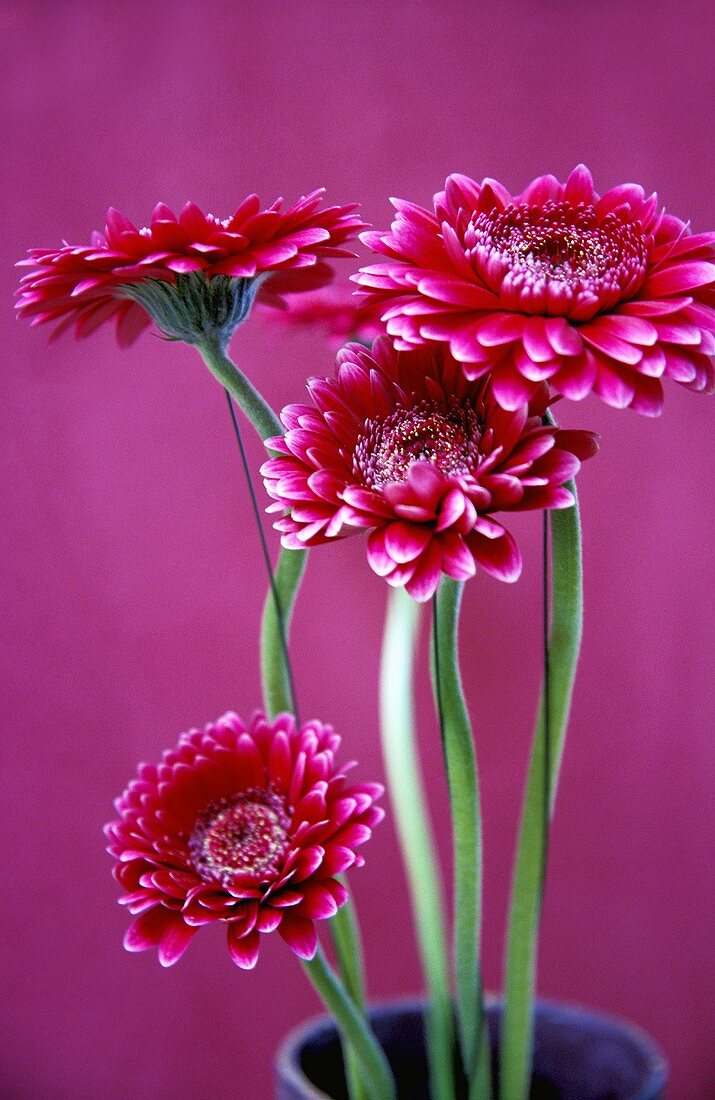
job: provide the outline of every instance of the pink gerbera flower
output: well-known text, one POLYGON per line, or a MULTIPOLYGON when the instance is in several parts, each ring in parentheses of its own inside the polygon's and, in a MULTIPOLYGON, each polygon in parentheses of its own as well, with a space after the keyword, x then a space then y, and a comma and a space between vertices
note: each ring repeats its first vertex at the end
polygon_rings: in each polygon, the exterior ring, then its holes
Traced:
POLYGON ((263 302, 282 306, 284 293, 310 289, 328 282, 333 275, 327 259, 355 255, 341 246, 364 225, 355 212, 357 204, 321 208, 322 189, 305 196, 283 212, 280 199, 264 210, 257 195, 248 195, 230 219, 204 215, 194 203, 186 203, 178 217, 162 202, 155 207, 149 227, 138 229, 122 213, 110 208, 104 234, 93 232, 90 245, 31 250, 20 264, 34 269, 22 279, 16 306, 19 315, 30 319, 33 325, 57 321, 54 336, 73 325, 78 336, 86 336, 108 320, 115 320, 119 344, 128 345, 152 322, 146 311, 153 303, 127 295, 153 280, 165 285, 183 284, 189 290, 223 276, 222 284, 241 291, 239 303, 204 301, 204 312, 215 304, 221 313, 234 308, 240 324, 263 280, 270 274, 270 281, 259 289, 263 302))
POLYGON ((308 387, 316 407, 290 404, 281 414, 286 436, 268 440, 266 445, 280 454, 263 464, 262 471, 269 494, 278 502, 268 510, 289 512, 275 523, 287 548, 311 546, 366 529, 368 559, 373 570, 394 586, 404 586, 415 599, 425 601, 434 593, 442 572, 461 581, 475 574, 477 564, 502 581, 516 581, 521 571, 521 556, 512 536, 493 515, 501 511, 572 506, 573 495, 563 484, 579 470, 580 461, 596 452, 592 433, 560 430, 541 422, 548 402, 544 385, 529 405, 508 413, 494 401, 489 380, 468 380, 446 348, 399 353, 385 336, 375 341, 371 353, 354 343, 341 351, 335 379, 311 379, 308 387))
POLYGON ((715 372, 710 358, 715 351, 715 232, 692 235, 687 224, 660 209, 656 194, 646 197, 641 187, 625 183, 598 197, 589 170, 579 165, 563 185, 553 175, 540 176, 515 198, 498 181, 486 179, 480 184, 463 175, 451 175, 434 199, 434 213, 403 200, 392 200, 398 212, 389 233, 367 232, 361 239, 388 261, 364 268, 356 277, 372 301, 380 301, 388 331, 402 350, 431 341, 446 342, 470 379, 492 372, 494 395, 503 408, 514 409, 531 399, 545 379, 558 394, 578 401, 592 391, 612 406, 657 416, 664 405, 661 378, 668 377, 695 391, 713 392, 715 372))
POLYGON ((373 804, 383 791, 378 784, 349 785, 334 760, 341 739, 328 727, 314 720, 297 729, 294 718, 284 713, 271 722, 257 712, 247 727, 231 712, 211 725, 183 734, 176 748, 165 752, 159 765, 143 764, 115 806, 121 818, 105 827, 110 852, 118 861, 113 873, 126 892, 120 900, 137 918, 125 934, 124 947, 133 952, 156 947, 163 967, 176 963, 201 925, 219 922, 225 927, 231 956, 236 965, 249 970, 258 960, 260 935, 276 930, 300 958, 312 959, 318 946, 314 921, 332 916, 348 897, 335 875, 364 861, 354 850, 368 839, 384 812, 373 804))

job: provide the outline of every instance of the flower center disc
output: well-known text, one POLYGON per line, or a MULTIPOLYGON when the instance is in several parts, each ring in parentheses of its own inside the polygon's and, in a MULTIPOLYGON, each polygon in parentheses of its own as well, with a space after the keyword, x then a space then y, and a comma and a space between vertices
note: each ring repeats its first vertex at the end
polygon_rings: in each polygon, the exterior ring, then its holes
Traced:
MULTIPOLYGON (((583 305, 591 301, 599 309, 607 308, 626 295, 633 293, 645 274, 649 243, 639 224, 626 222, 612 211, 601 217, 593 206, 582 204, 574 208, 567 203, 551 201, 538 208, 522 204, 509 206, 504 211, 481 212, 469 227, 465 239, 471 250, 475 266, 486 283, 494 290, 516 291, 520 296, 519 308, 528 313, 535 290, 550 287, 555 298, 565 305, 571 302, 583 305)), ((541 312, 543 303, 536 301, 532 312, 541 312)))
POLYGON ((275 870, 287 846, 289 822, 283 799, 271 790, 249 790, 211 806, 199 819, 188 843, 193 864, 198 874, 207 881, 227 882, 237 873, 249 873, 258 875, 275 870))
POLYGON ((441 406, 425 401, 410 409, 398 408, 383 420, 368 420, 354 448, 353 463, 355 472, 362 476, 366 484, 373 486, 406 481, 411 466, 418 461, 429 462, 447 475, 458 476, 470 473, 477 461, 480 432, 479 420, 473 409, 454 400, 441 406))

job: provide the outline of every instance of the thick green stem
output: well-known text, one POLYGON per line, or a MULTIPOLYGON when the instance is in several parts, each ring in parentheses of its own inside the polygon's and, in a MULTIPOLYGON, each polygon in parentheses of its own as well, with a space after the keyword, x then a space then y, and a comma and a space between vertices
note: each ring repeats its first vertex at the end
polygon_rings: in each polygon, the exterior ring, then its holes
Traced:
POLYGON ((576 501, 574 507, 550 513, 552 542, 551 626, 548 649, 547 680, 543 690, 533 744, 516 858, 509 925, 506 967, 505 1007, 500 1060, 500 1095, 503 1100, 520 1100, 528 1096, 531 1070, 537 944, 548 841, 549 821, 554 805, 582 630, 582 577, 581 532, 575 484, 568 485, 576 501))
POLYGON ((441 885, 414 734, 413 670, 419 608, 402 589, 395 589, 390 596, 384 636, 381 669, 380 701, 383 756, 402 854, 407 874, 420 954, 427 987, 426 1040, 433 1100, 454 1100, 453 1020, 441 885))
POLYGON ((265 400, 239 368, 229 358, 220 340, 207 336, 197 347, 207 366, 220 383, 235 399, 263 441, 270 437, 283 434, 283 428, 278 418, 265 400))
POLYGON ((450 800, 453 837, 455 898, 454 907, 454 957, 458 1030, 463 1062, 472 1100, 488 1100, 491 1096, 491 1065, 489 1039, 483 1004, 483 989, 480 959, 482 888, 482 834, 476 754, 472 729, 462 687, 458 655, 458 624, 463 585, 445 575, 435 596, 432 653, 432 679, 443 744, 450 800))
POLYGON ((304 969, 324 1003, 334 1018, 345 1042, 355 1053, 368 1089, 369 1100, 395 1100, 396 1092, 391 1070, 384 1054, 365 1019, 330 966, 319 948, 314 960, 303 963, 304 969))
MULTIPOLYGON (((332 938, 340 974, 347 992, 360 1012, 365 1015, 365 989, 360 932, 354 905, 351 900, 340 908, 330 922, 332 938)), ((355 1050, 349 1043, 344 1047, 346 1075, 350 1100, 371 1100, 363 1080, 360 1061, 355 1050)), ((347 886, 344 876, 340 876, 340 881, 347 886)))

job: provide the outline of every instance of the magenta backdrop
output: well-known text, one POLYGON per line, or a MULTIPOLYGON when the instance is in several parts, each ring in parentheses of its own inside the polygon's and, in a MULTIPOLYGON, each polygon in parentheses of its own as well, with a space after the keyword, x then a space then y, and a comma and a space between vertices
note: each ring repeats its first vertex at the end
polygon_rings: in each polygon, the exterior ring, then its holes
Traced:
MULTIPOLYGON (((362 200, 367 220, 386 227, 389 194, 427 202, 449 171, 496 176, 517 190, 543 170, 564 175, 579 159, 589 163, 601 190, 625 180, 641 181, 698 231, 713 227, 713 24, 709 3, 410 2, 74 3, 1 1, 4 203, 2 457, 8 507, 2 531, 4 728, 1 804, 6 816, 2 1097, 82 1100, 213 1096, 270 1100, 272 1053, 284 1032, 319 1007, 292 955, 277 937, 267 938, 257 971, 245 975, 231 965, 217 929, 205 930, 176 969, 163 972, 152 955, 129 956, 119 946, 127 917, 118 905, 100 829, 139 758, 154 759, 183 730, 233 708, 247 715, 259 701, 256 638, 264 580, 222 394, 191 350, 145 336, 131 351, 119 352, 109 331, 47 347, 46 334, 12 322, 9 301, 17 275, 9 266, 27 247, 85 240, 111 202, 142 224, 156 201, 194 201, 227 215, 248 191, 292 197, 325 183, 334 201, 362 200)), ((562 410, 563 420, 602 432, 603 453, 582 472, 586 600, 585 641, 554 832, 541 950, 540 991, 632 1017, 662 1042, 672 1062, 673 1100, 715 1096, 710 1020, 713 991, 712 761, 712 604, 713 404, 671 384, 660 422, 605 408, 595 399, 562 410)), ((499 988, 511 854, 538 680, 539 522, 533 515, 513 523, 527 558, 522 582, 508 587, 482 575, 468 585, 463 636, 464 668, 476 726, 486 809, 486 973, 488 987, 499 988)), ((385 586, 368 571, 361 542, 315 550, 297 614, 295 657, 303 711, 336 725, 365 778, 382 775, 376 725, 376 676, 385 586)), ((418 991, 421 985, 392 824, 386 823, 366 851, 369 864, 354 877, 375 997, 418 991)), ((277 331, 255 320, 235 337, 234 353, 275 405, 302 398, 305 375, 330 372, 332 359, 318 336, 277 331)), ((423 660, 420 705, 424 761, 435 784, 434 809, 446 874, 450 847, 438 743, 423 660)))

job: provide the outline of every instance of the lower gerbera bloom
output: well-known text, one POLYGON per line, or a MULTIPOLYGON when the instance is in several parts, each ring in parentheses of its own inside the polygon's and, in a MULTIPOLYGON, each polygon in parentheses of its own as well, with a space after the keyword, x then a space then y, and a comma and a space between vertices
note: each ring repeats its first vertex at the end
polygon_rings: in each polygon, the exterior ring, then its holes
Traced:
POLYGON ((425 601, 435 592, 442 572, 460 581, 473 575, 478 565, 500 580, 515 581, 521 572, 521 557, 514 539, 494 514, 514 510, 569 507, 574 496, 563 484, 577 473, 581 461, 596 452, 592 433, 560 430, 542 422, 548 401, 545 385, 527 406, 508 413, 495 402, 489 379, 467 380, 458 364, 444 347, 400 354, 386 337, 377 339, 370 352, 355 343, 341 350, 334 379, 312 379, 308 386, 315 405, 289 405, 281 413, 286 435, 265 441, 278 454, 261 467, 268 493, 278 502, 269 509, 283 513, 275 524, 284 546, 295 550, 368 529, 367 552, 372 569, 394 586, 403 586, 416 600, 425 601))
POLYGON ((120 818, 106 826, 110 854, 118 860, 113 873, 126 892, 120 901, 137 917, 125 935, 124 946, 132 952, 157 947, 160 963, 166 967, 176 963, 201 925, 219 922, 225 927, 232 961, 247 970, 257 962, 261 935, 276 930, 299 957, 311 960, 318 946, 314 921, 330 917, 347 901, 347 892, 334 876, 364 861, 354 850, 368 839, 384 812, 374 804, 383 791, 377 783, 349 784, 334 760, 341 739, 330 728, 314 720, 298 728, 293 717, 283 713, 272 722, 257 712, 247 726, 231 712, 212 725, 183 734, 176 748, 165 752, 159 765, 143 764, 115 805, 120 818))
POLYGON ((280 199, 264 210, 257 195, 248 196, 229 219, 206 215, 193 203, 186 203, 178 217, 162 202, 155 207, 149 226, 139 229, 118 210, 109 209, 104 233, 94 232, 89 245, 34 249, 19 265, 33 268, 22 280, 16 305, 18 315, 30 319, 31 324, 56 323, 55 335, 73 326, 78 337, 86 336, 107 321, 115 321, 119 344, 130 345, 153 320, 167 335, 190 342, 217 331, 225 342, 246 315, 257 292, 266 304, 285 306, 283 295, 324 285, 333 277, 328 259, 355 255, 341 247, 364 225, 355 212, 357 204, 321 208, 321 189, 304 197, 284 211, 280 199))
POLYGON ((545 378, 556 393, 578 401, 592 391, 612 406, 657 416, 663 405, 662 379, 669 378, 693 390, 710 393, 715 387, 715 232, 692 234, 688 224, 660 209, 656 194, 647 197, 641 187, 626 183, 598 196, 588 169, 579 165, 564 184, 551 175, 540 176, 516 197, 495 180, 475 181, 461 174, 450 175, 431 212, 406 201, 393 200, 397 213, 390 232, 363 233, 362 240, 385 259, 354 276, 372 302, 382 306, 382 317, 399 349, 435 341, 447 344, 470 379, 492 373, 494 395, 503 408, 512 409, 531 400, 545 378))

